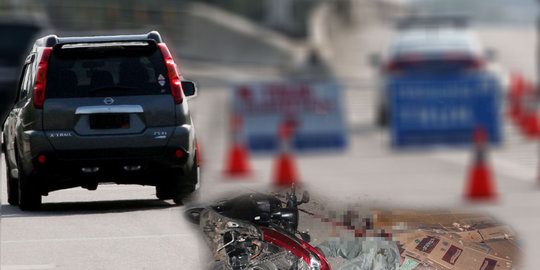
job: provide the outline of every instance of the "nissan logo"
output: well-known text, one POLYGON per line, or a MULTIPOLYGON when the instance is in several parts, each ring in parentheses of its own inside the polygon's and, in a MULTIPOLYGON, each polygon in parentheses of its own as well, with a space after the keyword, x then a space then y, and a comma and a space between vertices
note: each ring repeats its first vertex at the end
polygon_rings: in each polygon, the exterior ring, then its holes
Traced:
POLYGON ((114 103, 114 99, 110 97, 106 97, 103 102, 107 105, 113 104, 114 103))

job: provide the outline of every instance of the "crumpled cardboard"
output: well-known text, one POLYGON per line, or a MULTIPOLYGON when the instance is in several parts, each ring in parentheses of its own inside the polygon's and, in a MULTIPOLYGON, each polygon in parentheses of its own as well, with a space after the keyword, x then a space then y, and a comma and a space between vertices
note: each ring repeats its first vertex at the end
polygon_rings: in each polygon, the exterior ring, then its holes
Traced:
POLYGON ((521 254, 521 249, 517 242, 515 234, 510 227, 500 224, 492 218, 481 214, 468 212, 448 211, 429 212, 395 211, 388 213, 382 212, 377 212, 376 225, 391 231, 392 228, 396 228, 395 224, 400 224, 400 231, 394 231, 394 236, 399 245, 401 255, 408 264, 402 264, 403 269, 431 269, 452 270, 456 269, 465 270, 491 270, 514 269, 518 264, 521 254), (408 230, 403 229, 403 223, 407 224, 408 230), (416 267, 411 268, 415 263, 419 263, 416 267))

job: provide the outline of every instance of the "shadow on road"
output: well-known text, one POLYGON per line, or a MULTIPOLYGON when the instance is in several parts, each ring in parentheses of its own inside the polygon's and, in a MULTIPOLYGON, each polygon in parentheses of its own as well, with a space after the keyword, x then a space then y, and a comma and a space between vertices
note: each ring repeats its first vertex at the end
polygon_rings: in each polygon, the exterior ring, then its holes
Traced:
POLYGON ((39 211, 21 211, 18 206, 6 205, 3 204, 1 208, 1 217, 4 218, 28 216, 51 216, 74 215, 126 212, 137 211, 141 211, 176 207, 175 204, 155 199, 143 199, 145 200, 96 201, 74 202, 44 203, 39 211))

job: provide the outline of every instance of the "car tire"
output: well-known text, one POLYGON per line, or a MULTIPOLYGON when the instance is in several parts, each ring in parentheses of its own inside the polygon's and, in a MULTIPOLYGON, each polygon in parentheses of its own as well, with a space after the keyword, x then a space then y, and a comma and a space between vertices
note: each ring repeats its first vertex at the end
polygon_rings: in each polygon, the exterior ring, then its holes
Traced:
POLYGON ((6 170, 7 197, 8 203, 15 206, 19 204, 18 191, 18 179, 12 177, 11 174, 11 168, 9 164, 7 155, 6 146, 7 141, 4 135, 3 137, 2 150, 4 154, 4 158, 6 170))
POLYGON ((31 175, 26 175, 22 166, 22 162, 21 162, 19 157, 17 156, 19 171, 18 191, 19 205, 20 209, 24 211, 33 210, 37 210, 41 207, 42 199, 41 195, 35 185, 33 180, 35 176, 31 175))
POLYGON ((193 194, 196 188, 197 184, 199 180, 199 168, 196 163, 196 156, 195 154, 193 165, 191 169, 187 175, 183 174, 176 170, 172 170, 172 171, 162 177, 163 182, 156 184, 156 197, 161 200, 167 200, 172 199, 176 204, 183 205, 184 200, 194 196, 193 194))
POLYGON ((176 171, 172 171, 174 172, 168 175, 164 178, 167 182, 156 184, 156 197, 160 200, 168 200, 172 199, 175 203, 179 205, 183 205, 184 199, 191 195, 193 189, 188 186, 181 184, 185 178, 182 174, 180 174, 176 171))
POLYGON ((7 195, 8 203, 15 206, 19 204, 19 183, 18 179, 12 177, 11 174, 11 169, 8 162, 7 157, 5 157, 6 169, 7 195))
POLYGON ((191 201, 195 200, 198 196, 198 186, 200 182, 200 169, 197 163, 197 156, 195 153, 191 169, 183 179, 179 179, 178 184, 177 194, 173 198, 174 202, 179 205, 183 205, 187 200, 191 201))
MULTIPOLYGON (((171 184, 167 182, 162 182, 164 183, 158 183, 156 186, 156 197, 160 200, 165 200, 172 199, 174 196, 174 186, 171 184)), ((170 175, 163 175, 162 177, 163 181, 169 180, 167 179, 171 177, 170 175)))
POLYGON ((198 158, 196 153, 194 156, 192 167, 188 175, 187 179, 188 183, 185 187, 185 188, 189 189, 190 194, 191 193, 199 189, 200 185, 200 168, 197 162, 198 158))

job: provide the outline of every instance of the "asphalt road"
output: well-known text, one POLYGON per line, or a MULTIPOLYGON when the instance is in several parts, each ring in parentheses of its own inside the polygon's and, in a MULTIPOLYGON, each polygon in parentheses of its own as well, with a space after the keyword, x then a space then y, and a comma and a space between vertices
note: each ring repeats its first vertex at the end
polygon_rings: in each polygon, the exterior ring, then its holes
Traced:
MULTIPOLYGON (((540 253, 540 189, 535 181, 538 170, 538 143, 524 140, 512 126, 505 125, 506 144, 492 151, 491 159, 495 170, 500 197, 495 204, 469 204, 462 199, 464 178, 471 155, 470 149, 395 152, 388 148, 388 138, 386 132, 373 127, 374 97, 373 72, 366 64, 368 54, 384 47, 392 33, 389 27, 369 20, 372 11, 359 9, 361 15, 355 27, 348 28, 336 23, 332 25, 332 54, 330 66, 347 87, 345 95, 346 115, 349 126, 349 147, 345 152, 298 157, 301 178, 307 189, 311 190, 316 200, 333 202, 337 204, 358 203, 369 206, 406 207, 421 209, 439 209, 468 208, 490 213, 503 222, 511 225, 523 240, 523 249, 526 256, 524 269, 535 269, 535 255, 540 253)), ((7 205, 5 191, 5 176, 2 172, 1 195, 2 206, 0 259, 1 269, 200 269, 207 255, 198 235, 182 216, 183 207, 155 199, 155 191, 152 187, 104 185, 92 192, 80 188, 54 192, 44 199, 43 210, 38 212, 20 212, 18 208, 7 205)), ((240 192, 253 190, 266 191, 270 183, 273 158, 269 156, 257 156, 252 159, 254 171, 252 178, 232 181, 224 179, 221 172, 227 145, 228 88, 232 81, 251 80, 263 77, 280 77, 280 71, 268 68, 184 61, 183 67, 186 77, 198 80, 200 87, 199 96, 190 102, 202 152, 203 182, 200 201, 205 201, 220 197, 229 192, 240 192)), ((518 70, 527 76, 534 77, 534 29, 494 29, 486 28, 478 30, 486 45, 499 51, 499 63, 508 70, 518 70)))

